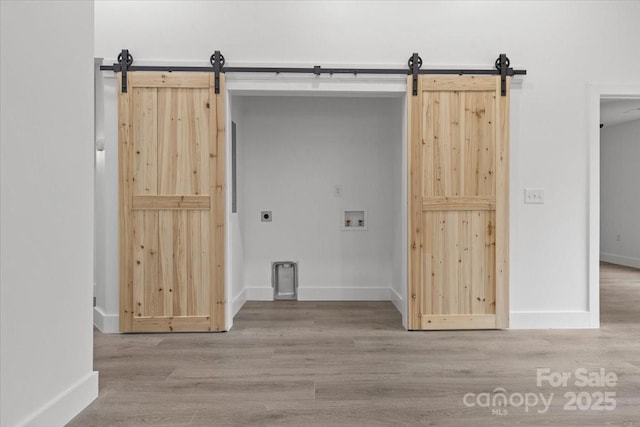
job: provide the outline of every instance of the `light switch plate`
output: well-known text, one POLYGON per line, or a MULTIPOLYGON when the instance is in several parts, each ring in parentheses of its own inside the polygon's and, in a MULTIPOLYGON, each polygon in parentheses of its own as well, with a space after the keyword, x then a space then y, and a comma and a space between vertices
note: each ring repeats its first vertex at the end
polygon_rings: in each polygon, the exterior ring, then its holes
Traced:
POLYGON ((544 204, 544 189, 538 188, 526 188, 525 191, 525 200, 524 200, 526 204, 544 204))

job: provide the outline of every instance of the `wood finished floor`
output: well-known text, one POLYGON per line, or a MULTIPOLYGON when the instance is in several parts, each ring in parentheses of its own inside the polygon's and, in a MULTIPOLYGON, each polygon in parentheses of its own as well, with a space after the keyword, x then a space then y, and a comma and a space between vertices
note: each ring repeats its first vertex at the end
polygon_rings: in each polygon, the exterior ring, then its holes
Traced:
POLYGON ((232 332, 215 334, 168 334, 124 335, 95 333, 95 369, 100 372, 100 396, 68 425, 73 426, 366 426, 445 425, 449 426, 518 425, 640 425, 640 271, 603 264, 601 272, 602 327, 598 330, 509 330, 503 331, 405 332, 399 314, 389 302, 328 303, 248 302, 237 315, 232 332), (618 374, 618 386, 606 390, 616 392, 617 409, 611 411, 564 411, 565 391, 582 391, 576 387, 561 388, 535 387, 537 367, 565 370, 605 368, 618 374), (546 414, 509 407, 507 416, 492 415, 490 408, 465 408, 462 399, 466 393, 490 392, 501 386, 509 393, 555 393, 552 406, 546 414))

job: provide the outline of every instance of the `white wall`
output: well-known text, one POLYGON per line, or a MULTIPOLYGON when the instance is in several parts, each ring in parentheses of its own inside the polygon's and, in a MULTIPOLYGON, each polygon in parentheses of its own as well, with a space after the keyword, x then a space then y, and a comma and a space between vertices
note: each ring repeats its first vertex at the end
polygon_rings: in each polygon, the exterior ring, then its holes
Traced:
POLYGON ((93 252, 93 2, 23 2, 1 1, 0 6, 1 146, 0 151, 1 173, 1 242, 0 246, 1 280, 0 332, 1 336, 0 401, 0 425, 8 427, 17 425, 62 426, 96 397, 98 392, 98 374, 92 370, 92 329, 91 325, 93 252))
MULTIPOLYGON (((236 177, 237 209, 237 213, 230 213, 229 228, 228 233, 229 241, 227 247, 232 248, 229 252, 231 265, 230 270, 231 295, 232 309, 231 316, 233 317, 247 300, 244 270, 245 265, 244 246, 243 221, 244 201, 241 196, 243 194, 244 182, 244 178, 240 169, 243 162, 242 144, 241 142, 244 135, 244 117, 242 113, 244 104, 242 97, 233 97, 229 99, 231 115, 230 120, 236 124, 236 137, 237 141, 236 158, 237 173, 236 177)), ((231 149, 229 149, 227 159, 231 162, 231 149)), ((229 132, 228 138, 231 138, 231 126, 228 126, 229 132)), ((231 211, 231 203, 228 203, 228 210, 231 211)), ((229 165, 228 169, 229 175, 231 172, 231 168, 229 165)), ((226 181, 231 185, 231 178, 226 181)), ((227 327, 232 327, 229 321, 227 327)))
POLYGON ((114 74, 97 71, 96 76, 96 111, 95 138, 103 141, 104 151, 95 151, 95 219, 96 223, 95 230, 97 240, 95 246, 95 290, 96 304, 93 315, 95 326, 105 333, 114 333, 119 331, 119 284, 118 261, 118 156, 117 109, 117 81, 114 74))
POLYGON ((402 104, 398 98, 286 97, 242 97, 241 136, 239 147, 242 158, 239 168, 243 188, 240 194, 244 256, 244 281, 249 299, 272 299, 271 266, 272 261, 297 261, 299 270, 299 300, 361 299, 390 300, 391 294, 393 261, 400 263, 400 257, 394 258, 394 252, 401 252, 401 242, 393 237, 400 220, 401 205, 395 200, 401 192, 402 104), (367 231, 342 231, 344 210, 367 209, 367 231), (263 209, 273 212, 273 222, 261 222, 260 213, 263 209), (341 185, 342 197, 334 197, 334 185, 341 185))
POLYGON ((640 120, 604 127, 601 132, 601 260, 617 264, 640 268, 640 120))
POLYGON ((507 52, 514 66, 529 70, 522 87, 513 91, 511 171, 511 327, 588 327, 588 204, 587 83, 640 83, 640 58, 635 41, 640 39, 640 2, 452 2, 448 1, 402 2, 160 2, 153 6, 154 20, 147 19, 150 4, 141 2, 97 2, 96 7, 96 55, 113 59, 124 46, 131 50, 136 60, 199 61, 206 63, 213 50, 221 48, 228 64, 277 63, 403 66, 412 52, 419 51, 426 65, 491 66, 499 52, 507 52), (523 205, 524 187, 545 188, 545 205, 523 205))
POLYGON ((401 104, 395 110, 400 110, 400 114, 395 117, 400 121, 396 124, 402 143, 400 147, 392 150, 391 161, 391 174, 392 198, 391 203, 394 208, 392 216, 391 263, 392 268, 391 289, 391 300, 403 316, 403 326, 407 326, 406 318, 407 312, 407 239, 408 235, 407 202, 407 164, 406 157, 407 153, 406 96, 399 100, 401 104))

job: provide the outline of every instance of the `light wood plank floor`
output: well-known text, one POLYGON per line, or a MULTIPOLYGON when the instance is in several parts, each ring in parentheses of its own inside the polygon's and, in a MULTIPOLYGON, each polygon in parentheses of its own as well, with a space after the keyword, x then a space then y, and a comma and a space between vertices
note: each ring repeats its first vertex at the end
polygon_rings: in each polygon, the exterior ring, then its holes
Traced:
POLYGON ((640 425, 640 271, 602 264, 602 328, 598 330, 477 331, 471 332, 407 332, 402 329, 400 316, 391 303, 322 303, 252 302, 245 305, 236 318, 232 332, 216 334, 95 335, 95 369, 100 371, 100 397, 68 425, 75 426, 264 426, 275 425, 298 426, 499 425, 640 425), (539 366, 559 371, 603 367, 618 374, 618 385, 605 390, 616 392, 617 408, 612 411, 564 411, 565 391, 605 391, 602 387, 594 389, 536 387, 536 370, 539 366), (501 386, 509 393, 555 393, 550 410, 543 415, 536 412, 543 404, 531 409, 508 407, 508 415, 492 415, 491 408, 464 406, 464 394, 490 392, 501 386))

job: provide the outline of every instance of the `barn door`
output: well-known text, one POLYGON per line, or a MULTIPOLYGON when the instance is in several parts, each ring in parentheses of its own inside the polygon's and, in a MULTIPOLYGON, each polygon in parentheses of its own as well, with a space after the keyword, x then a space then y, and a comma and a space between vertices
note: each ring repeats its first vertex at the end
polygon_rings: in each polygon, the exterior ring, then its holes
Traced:
POLYGON ((409 133, 409 217, 409 329, 487 329, 508 327, 508 240, 509 220, 508 216, 509 96, 501 96, 500 76, 420 76, 418 82, 418 96, 412 96, 412 80, 408 79, 409 133))
POLYGON ((221 93, 216 95, 213 90, 213 73, 129 72, 127 92, 119 93, 120 280, 120 332, 193 331, 215 331, 224 329, 224 158, 224 76, 221 76, 221 93))

